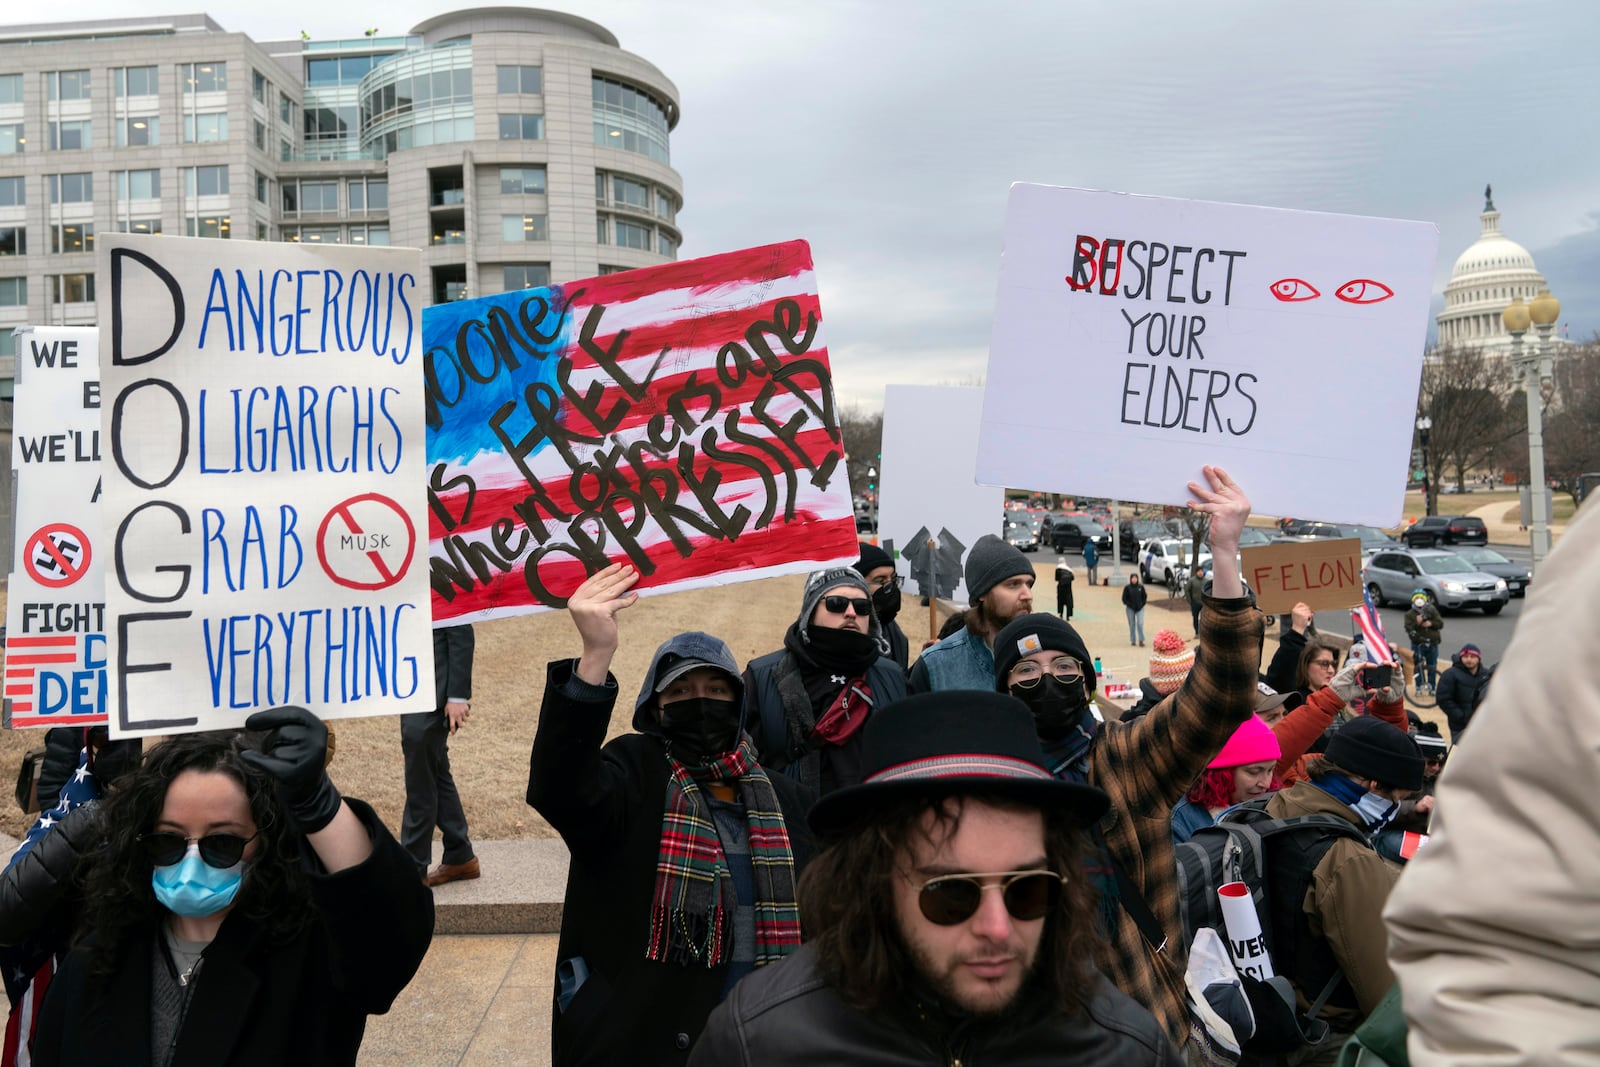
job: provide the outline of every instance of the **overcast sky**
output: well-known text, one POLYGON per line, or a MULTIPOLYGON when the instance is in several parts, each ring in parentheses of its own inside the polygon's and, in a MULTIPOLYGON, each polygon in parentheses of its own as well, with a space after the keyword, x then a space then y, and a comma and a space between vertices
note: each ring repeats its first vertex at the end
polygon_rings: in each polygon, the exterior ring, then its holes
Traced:
MULTIPOLYGON (((1007 187, 1021 181, 1432 221, 1441 229, 1435 304, 1455 259, 1477 236, 1484 184, 1492 182, 1505 233, 1528 248, 1555 291, 1575 341, 1600 331, 1600 133, 1600 4, 1592 0, 1422 0, 1304 4, 1270 0, 954 3, 938 0, 787 4, 595 0, 582 6, 550 4, 599 22, 678 84, 683 118, 672 136, 672 163, 685 177, 684 258, 801 236, 812 243, 840 400, 877 408, 885 382, 970 382, 984 371, 1007 187)), ((368 6, 288 0, 262 5, 223 0, 208 8, 142 0, 77 0, 56 17, 89 18, 204 10, 225 27, 261 39, 357 37, 370 26, 393 35, 455 8, 447 2, 392 0, 368 6)))

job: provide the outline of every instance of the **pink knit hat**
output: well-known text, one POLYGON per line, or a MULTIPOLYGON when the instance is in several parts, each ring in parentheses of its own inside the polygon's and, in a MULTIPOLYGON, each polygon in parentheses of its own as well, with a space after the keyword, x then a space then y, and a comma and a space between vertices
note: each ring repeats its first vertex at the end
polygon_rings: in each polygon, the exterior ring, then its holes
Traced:
POLYGON ((1221 769, 1267 762, 1276 762, 1280 759, 1281 751, 1277 738, 1270 727, 1253 714, 1238 727, 1218 754, 1207 766, 1211 769, 1221 769))
POLYGON ((1155 634, 1151 642, 1152 652, 1149 662, 1149 678, 1153 687, 1161 694, 1169 694, 1179 690, 1194 663, 1194 653, 1177 633, 1170 629, 1162 629, 1155 634))

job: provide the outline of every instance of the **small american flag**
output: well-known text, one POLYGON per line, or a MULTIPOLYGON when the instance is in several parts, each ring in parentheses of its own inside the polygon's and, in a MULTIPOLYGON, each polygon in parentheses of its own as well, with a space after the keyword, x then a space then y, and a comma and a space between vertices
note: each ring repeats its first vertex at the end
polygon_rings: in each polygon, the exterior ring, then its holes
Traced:
POLYGON ((1352 618, 1361 635, 1368 662, 1373 663, 1389 662, 1391 654, 1389 644, 1385 636, 1381 621, 1367 591, 1363 590, 1363 605, 1351 611, 1352 618))

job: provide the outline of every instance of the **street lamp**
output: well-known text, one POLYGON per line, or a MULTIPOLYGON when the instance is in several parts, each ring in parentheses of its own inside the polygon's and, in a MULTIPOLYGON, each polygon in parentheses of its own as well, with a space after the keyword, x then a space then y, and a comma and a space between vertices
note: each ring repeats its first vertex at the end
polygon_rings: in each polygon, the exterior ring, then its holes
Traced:
POLYGON ((1502 313, 1503 322, 1511 338, 1511 359, 1515 376, 1514 381, 1524 389, 1527 400, 1530 502, 1532 517, 1530 540, 1531 556, 1530 569, 1535 572, 1550 548, 1542 433, 1541 388, 1552 379, 1550 335, 1561 310, 1559 301, 1544 288, 1529 306, 1518 296, 1502 313), (1538 339, 1535 344, 1524 347, 1524 335, 1531 324, 1537 329, 1538 339))
POLYGON ((1429 453, 1430 431, 1433 424, 1430 416, 1424 415, 1417 419, 1415 425, 1419 432, 1424 480, 1425 516, 1431 516, 1433 512, 1433 488, 1429 453))
POLYGON ((878 495, 876 488, 875 481, 878 473, 875 466, 869 466, 867 474, 869 480, 868 487, 871 494, 869 498, 872 532, 874 543, 877 543, 877 513, 878 495))

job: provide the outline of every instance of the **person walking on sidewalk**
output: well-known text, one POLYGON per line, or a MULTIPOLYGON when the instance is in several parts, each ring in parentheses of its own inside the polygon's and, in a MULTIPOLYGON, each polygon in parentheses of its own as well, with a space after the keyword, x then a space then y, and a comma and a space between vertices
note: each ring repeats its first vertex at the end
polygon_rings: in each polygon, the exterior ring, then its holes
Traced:
POLYGON ((1057 616, 1069 621, 1073 616, 1074 610, 1073 591, 1074 573, 1063 556, 1058 561, 1055 571, 1057 610, 1057 616))
POLYGON ((1082 551, 1087 573, 1087 579, 1090 586, 1099 586, 1098 567, 1098 549, 1092 536, 1085 538, 1082 551))
POLYGON ((400 841, 417 865, 425 884, 431 887, 480 877, 480 864, 469 837, 466 817, 450 767, 447 741, 469 718, 475 637, 471 624, 436 628, 432 633, 437 703, 434 711, 401 715, 400 722, 406 801, 402 817, 400 841), (432 835, 436 824, 443 834, 442 862, 429 871, 432 852, 432 835))
POLYGON ((1424 590, 1413 590, 1410 607, 1405 616, 1405 630, 1410 641, 1414 665, 1414 687, 1417 692, 1435 692, 1438 681, 1438 652, 1444 623, 1440 613, 1424 590))
POLYGON ((1147 601, 1147 592, 1136 571, 1129 575, 1128 584, 1124 586, 1121 596, 1129 628, 1130 645, 1144 646, 1145 642, 1143 625, 1145 608, 1147 601))

